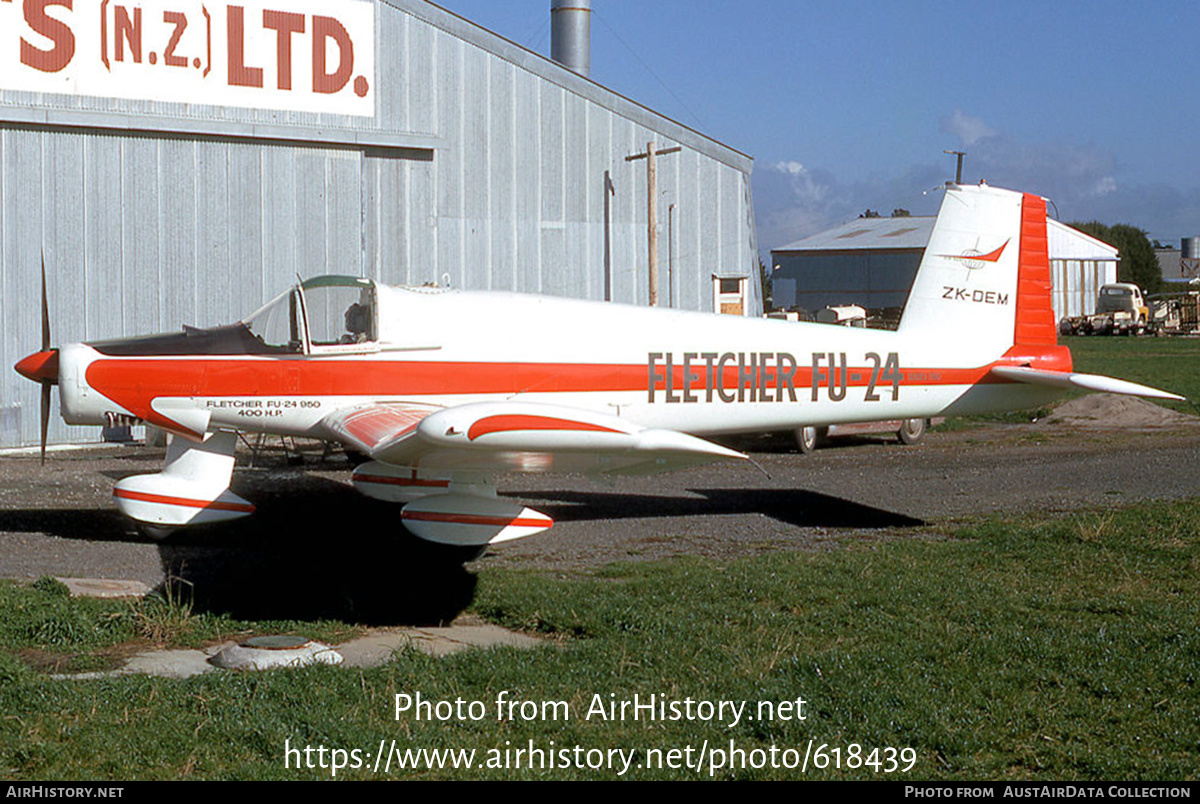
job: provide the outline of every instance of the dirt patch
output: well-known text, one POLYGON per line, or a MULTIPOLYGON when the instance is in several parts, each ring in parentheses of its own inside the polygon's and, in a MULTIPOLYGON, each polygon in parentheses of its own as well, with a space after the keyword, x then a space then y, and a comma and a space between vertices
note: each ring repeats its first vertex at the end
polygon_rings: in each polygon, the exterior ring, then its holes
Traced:
POLYGON ((131 644, 118 645, 85 652, 58 652, 36 648, 27 648, 16 651, 17 657, 36 672, 49 675, 112 671, 120 667, 136 652, 138 646, 131 644))
POLYGON ((1143 399, 1113 394, 1093 394, 1069 401, 1059 406, 1049 415, 1038 421, 1042 425, 1055 425, 1086 429, 1119 430, 1200 426, 1200 418, 1165 408, 1143 399))

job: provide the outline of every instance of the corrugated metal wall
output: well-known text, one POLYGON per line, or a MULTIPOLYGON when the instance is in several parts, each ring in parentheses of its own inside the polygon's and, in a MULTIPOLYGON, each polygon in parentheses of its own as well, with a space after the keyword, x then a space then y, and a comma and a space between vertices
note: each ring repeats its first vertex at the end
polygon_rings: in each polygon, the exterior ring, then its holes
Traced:
MULTIPOLYGON (((177 329, 183 323, 205 326, 238 320, 294 281, 296 274, 359 273, 362 262, 362 194, 364 162, 363 151, 177 137, 131 136, 109 132, 11 129, 0 131, 0 260, 0 317, 4 334, 0 363, 5 368, 0 387, 0 443, 6 446, 37 441, 37 387, 7 370, 40 342, 40 260, 45 255, 54 342, 63 343, 177 329)), ((69 429, 55 421, 51 439, 69 438, 69 429)))
POLYGON ((1115 260, 1051 259, 1051 266, 1053 287, 1052 302, 1056 321, 1064 317, 1090 315, 1095 312, 1099 288, 1105 284, 1116 282, 1116 270, 1117 264, 1115 260))
MULTIPOLYGON (((712 275, 751 277, 750 311, 761 309, 749 184, 749 159, 427 4, 403 0, 378 0, 376 8, 376 117, 372 120, 325 115, 0 91, 0 375, 0 447, 37 442, 38 388, 7 368, 39 346, 40 330, 38 262, 45 253, 55 343, 222 324, 243 317, 301 276, 331 273, 359 274, 394 284, 435 283, 646 303, 646 161, 625 161, 651 142, 684 150, 658 159, 660 300, 668 300, 668 205, 674 208, 674 286, 677 307, 712 310, 712 275), (32 108, 47 122, 29 122, 32 108)), ((94 440, 95 432, 52 423, 51 441, 94 440)))

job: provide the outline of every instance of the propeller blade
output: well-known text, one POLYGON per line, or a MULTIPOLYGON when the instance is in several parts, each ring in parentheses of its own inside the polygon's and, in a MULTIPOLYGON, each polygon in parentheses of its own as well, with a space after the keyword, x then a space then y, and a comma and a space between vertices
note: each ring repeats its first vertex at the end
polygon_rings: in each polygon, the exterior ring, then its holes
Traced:
POLYGON ((46 273, 43 253, 41 264, 41 301, 42 323, 42 352, 50 348, 51 336, 50 322, 46 284, 46 273))
MULTIPOLYGON (((43 466, 45 462, 51 404, 51 382, 47 380, 41 380, 40 428, 40 458, 43 466)), ((42 351, 44 352, 50 348, 51 338, 50 317, 49 313, 44 251, 41 255, 41 302, 42 324, 42 351)))
POLYGON ((40 431, 40 449, 41 464, 45 463, 50 411, 51 405, 51 383, 43 381, 41 386, 40 431))

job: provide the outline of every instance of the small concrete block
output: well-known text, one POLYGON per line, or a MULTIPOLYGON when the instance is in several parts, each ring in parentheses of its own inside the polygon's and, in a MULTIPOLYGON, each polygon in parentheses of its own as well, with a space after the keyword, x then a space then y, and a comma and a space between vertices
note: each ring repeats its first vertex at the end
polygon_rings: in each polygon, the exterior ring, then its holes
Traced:
POLYGON ((226 647, 208 660, 213 665, 226 669, 249 670, 260 670, 281 667, 298 667, 318 663, 338 665, 344 661, 342 655, 328 645, 311 641, 304 641, 297 646, 274 647, 258 646, 254 644, 234 644, 226 647))

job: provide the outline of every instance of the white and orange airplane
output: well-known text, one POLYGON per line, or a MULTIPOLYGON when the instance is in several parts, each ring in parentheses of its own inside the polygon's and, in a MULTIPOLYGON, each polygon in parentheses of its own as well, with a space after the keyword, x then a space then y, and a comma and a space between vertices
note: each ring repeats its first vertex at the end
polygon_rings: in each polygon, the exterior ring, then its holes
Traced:
POLYGON ((339 442, 372 458, 353 471, 353 486, 368 496, 401 503, 406 529, 432 542, 475 548, 540 532, 553 524, 549 517, 496 495, 495 474, 510 471, 640 474, 747 456, 704 439, 717 434, 794 430, 803 426, 979 413, 1040 406, 1070 387, 1169 399, 1182 397, 1121 380, 1073 372, 1070 350, 1059 345, 1051 305, 1045 200, 1040 197, 983 186, 949 186, 897 332, 775 321, 506 293, 389 287, 356 277, 321 277, 300 283, 241 322, 226 327, 51 348, 44 317, 43 349, 18 363, 17 371, 43 384, 43 443, 51 383, 59 385, 63 418, 72 425, 143 421, 174 433, 162 472, 124 478, 113 491, 122 512, 158 529, 227 520, 253 513, 254 505, 229 490, 238 431, 312 437, 339 442))

